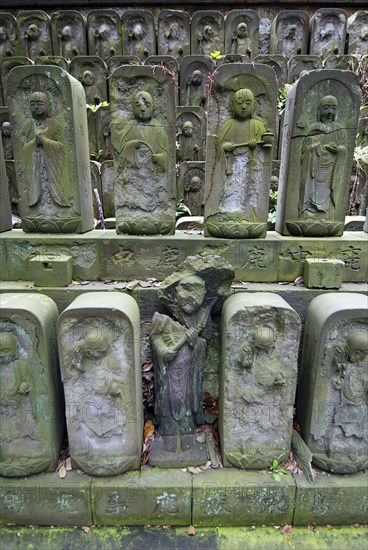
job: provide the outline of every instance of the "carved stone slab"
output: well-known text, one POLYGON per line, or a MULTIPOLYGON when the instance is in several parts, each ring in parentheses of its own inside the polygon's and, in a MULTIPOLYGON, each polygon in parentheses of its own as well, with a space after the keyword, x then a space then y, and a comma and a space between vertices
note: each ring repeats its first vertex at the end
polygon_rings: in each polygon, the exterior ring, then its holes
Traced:
POLYGON ((0 232, 7 231, 12 229, 12 222, 11 207, 9 193, 9 184, 4 157, 2 140, 0 140, 0 232))
POLYGON ((214 237, 241 238, 257 238, 266 236, 270 184, 274 138, 276 133, 276 95, 277 91, 276 76, 273 70, 267 65, 251 64, 222 65, 213 74, 213 83, 211 92, 208 119, 205 203, 205 235, 214 237))
POLYGON ((209 56, 217 51, 224 53, 224 18, 221 12, 213 10, 203 11, 198 11, 193 14, 191 20, 191 54, 194 55, 196 54, 209 56))
POLYGON ((175 199, 176 193, 175 168, 175 82, 171 75, 161 67, 142 66, 140 67, 121 67, 115 70, 111 78, 110 88, 112 116, 112 143, 115 150, 116 165, 119 177, 115 190, 115 203, 117 226, 117 233, 140 234, 173 234, 175 227, 175 199))
POLYGON ((0 107, 0 133, 1 137, 4 160, 9 160, 13 159, 13 151, 11 134, 12 134, 9 118, 8 107, 0 107))
POLYGON ((125 55, 117 56, 112 56, 107 63, 109 76, 110 75, 111 75, 117 67, 124 65, 139 65, 141 64, 140 60, 137 56, 129 55, 123 56, 125 55))
POLYGON ((356 71, 358 64, 358 58, 353 55, 331 55, 324 59, 323 64, 323 68, 332 69, 347 70, 351 70, 356 71))
POLYGON ((348 53, 368 54, 368 11, 358 11, 351 15, 348 19, 348 24, 347 24, 349 40, 348 53))
POLYGON ((278 13, 273 21, 271 29, 270 50, 270 54, 279 54, 283 55, 288 59, 295 55, 303 55, 307 54, 309 37, 309 16, 306 12, 298 10, 285 10, 278 13))
POLYGON ((178 198, 182 198, 184 203, 189 209, 192 216, 203 216, 204 197, 205 177, 205 162, 194 162, 186 161, 181 163, 179 168, 178 191, 178 198))
POLYGON ((143 426, 140 354, 140 322, 138 306, 134 299, 124 294, 105 292, 80 295, 61 315, 58 321, 58 342, 62 376, 66 403, 66 413, 70 453, 73 465, 90 474, 99 476, 120 474, 127 470, 139 468, 142 443, 143 426))
POLYGON ((12 14, 8 13, 0 13, 0 62, 3 58, 18 55, 18 50, 17 27, 17 23, 16 19, 12 14))
POLYGON ((156 39, 154 19, 152 13, 147 10, 134 10, 130 9, 122 14, 123 36, 123 49, 124 55, 136 55, 142 61, 150 55, 156 55, 156 39))
POLYGON ((158 55, 168 55, 173 56, 179 64, 183 57, 190 54, 190 20, 189 16, 186 12, 167 9, 164 9, 159 11, 158 20, 158 55))
POLYGON ((111 56, 120 55, 122 54, 122 46, 121 25, 119 15, 116 10, 108 9, 103 9, 99 10, 90 10, 87 17, 88 37, 88 54, 98 56, 102 59, 107 61, 111 56))
POLYGON ((177 143, 177 162, 190 161, 201 161, 205 160, 205 134, 206 126, 205 111, 200 107, 189 107, 181 106, 176 109, 177 115, 176 121, 177 143))
POLYGON ((219 407, 219 428, 222 454, 224 466, 246 469, 267 469, 275 458, 280 463, 288 458, 291 442, 293 415, 297 378, 297 364, 301 325, 300 317, 279 295, 268 293, 239 293, 227 299, 223 307, 221 330, 221 349, 219 407))
POLYGON ((210 57, 199 55, 191 55, 183 58, 183 59, 180 65, 180 105, 187 105, 198 106, 206 108, 207 104, 209 84, 208 78, 212 73, 215 68, 215 62, 210 57))
POLYGON ((18 206, 19 200, 18 190, 16 180, 16 175, 14 163, 14 160, 5 160, 6 171, 7 175, 9 184, 9 193, 11 204, 11 210, 14 215, 19 216, 18 206))
POLYGON ((103 210, 105 218, 115 218, 114 190, 115 186, 118 185, 118 174, 116 169, 115 164, 112 160, 107 160, 101 163, 101 174, 102 192, 103 210))
POLYGON ((34 62, 35 65, 55 65, 63 69, 64 71, 69 72, 69 65, 68 61, 64 58, 59 56, 41 56, 43 57, 38 57, 34 62))
POLYGON ((107 67, 103 60, 99 57, 89 55, 91 56, 77 56, 72 59, 70 63, 70 71, 73 77, 77 79, 83 86, 85 92, 87 104, 97 105, 108 100, 107 72, 107 67))
POLYGON ((87 48, 86 25, 85 20, 82 14, 75 10, 61 10, 63 11, 54 12, 51 16, 52 42, 54 54, 69 60, 78 55, 87 55, 87 48))
POLYGON ((7 82, 8 76, 11 70, 15 67, 25 65, 31 65, 34 63, 30 59, 20 56, 16 56, 9 58, 5 58, 1 63, 1 83, 4 105, 8 105, 7 96, 7 82))
POLYGON ((38 57, 46 55, 53 55, 51 35, 50 18, 44 11, 38 10, 26 10, 18 12, 17 16, 19 48, 20 55, 28 58, 34 60, 38 57))
POLYGON ((353 72, 323 69, 304 74, 290 90, 286 100, 276 225, 276 230, 284 235, 316 237, 342 235, 349 197, 349 182, 352 169, 353 155, 359 112, 361 94, 357 77, 353 72))
POLYGON ((267 65, 273 69, 276 74, 278 85, 279 88, 283 87, 287 81, 287 59, 282 55, 277 55, 261 54, 255 57, 255 62, 267 65))
POLYGON ((259 18, 257 12, 253 10, 232 10, 226 15, 225 24, 225 53, 228 54, 241 55, 253 60, 258 53, 259 18))
POLYGON ((48 297, 40 294, 26 293, 19 300, 19 294, 6 293, 0 296, 0 352, 1 356, 0 367, 0 404, 2 421, 0 428, 1 451, 0 456, 0 475, 7 477, 22 477, 45 471, 54 471, 58 461, 60 449, 64 434, 64 422, 57 360, 55 328, 58 311, 55 303, 48 297))
POLYGON ((147 57, 144 61, 144 65, 149 65, 156 66, 158 65, 163 67, 174 77, 176 85, 177 92, 175 95, 176 106, 179 101, 179 93, 178 78, 179 70, 178 63, 174 57, 169 55, 153 55, 147 57))
POLYGON ((99 159, 101 163, 105 160, 112 160, 114 157, 114 149, 112 144, 111 133, 111 109, 109 104, 105 106, 101 106, 95 113, 95 117, 97 138, 97 149, 99 152, 99 159))
POLYGON ((292 84, 298 80, 302 75, 302 73, 315 70, 322 69, 322 62, 321 58, 317 55, 296 55, 289 59, 287 66, 288 66, 287 73, 287 82, 292 84))
POLYGON ((325 57, 332 54, 336 55, 344 53, 347 27, 347 15, 344 10, 336 8, 321 8, 313 15, 310 21, 310 54, 325 57))
POLYGON ((368 414, 367 392, 368 384, 368 331, 367 316, 368 300, 366 296, 350 293, 330 293, 319 296, 312 301, 308 309, 305 328, 297 406, 297 418, 302 430, 302 436, 313 454, 313 464, 324 470, 340 474, 357 472, 366 468, 368 464, 368 435, 366 418, 368 414))
POLYGON ((85 95, 82 86, 70 75, 57 66, 25 66, 14 68, 10 73, 8 83, 13 92, 9 97, 9 107, 10 121, 14 131, 14 155, 16 166, 18 191, 20 196, 19 203, 23 230, 30 232, 63 233, 84 232, 93 228, 93 217, 88 148, 88 136, 85 95))

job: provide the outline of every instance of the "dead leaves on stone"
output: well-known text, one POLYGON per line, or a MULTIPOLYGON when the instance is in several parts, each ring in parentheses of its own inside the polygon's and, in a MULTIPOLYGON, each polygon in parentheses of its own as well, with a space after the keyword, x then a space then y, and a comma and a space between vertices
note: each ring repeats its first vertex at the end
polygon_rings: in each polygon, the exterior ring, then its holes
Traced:
POLYGON ((142 374, 143 396, 143 402, 145 410, 153 410, 154 406, 154 379, 153 362, 147 362, 142 365, 142 374))

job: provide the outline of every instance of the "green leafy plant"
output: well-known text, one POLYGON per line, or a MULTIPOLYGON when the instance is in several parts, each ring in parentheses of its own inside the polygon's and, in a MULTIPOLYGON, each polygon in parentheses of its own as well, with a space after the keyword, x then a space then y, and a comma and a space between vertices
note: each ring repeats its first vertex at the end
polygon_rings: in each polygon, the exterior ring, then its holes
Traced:
POLYGON ((191 212, 189 208, 184 204, 183 199, 176 201, 176 218, 179 219, 180 217, 187 216, 191 216, 191 212))
POLYGON ((276 480, 274 481, 280 482, 281 480, 281 476, 283 475, 287 475, 288 471, 280 465, 277 459, 274 459, 270 467, 271 473, 272 471, 272 477, 276 480))
POLYGON ((277 106, 279 113, 285 108, 286 100, 286 99, 288 92, 292 86, 291 84, 285 84, 284 86, 279 89, 277 101, 277 106))
POLYGON ((269 203, 268 222, 271 223, 275 223, 276 221, 276 210, 278 194, 278 190, 274 191, 271 189, 269 193, 269 203))
POLYGON ((95 112, 101 107, 105 107, 109 106, 109 103, 106 101, 103 102, 98 104, 86 104, 87 109, 89 109, 93 112, 95 112))
POLYGON ((98 163, 101 159, 103 152, 102 148, 101 150, 97 151, 95 151, 91 152, 90 157, 91 159, 97 161, 98 163))

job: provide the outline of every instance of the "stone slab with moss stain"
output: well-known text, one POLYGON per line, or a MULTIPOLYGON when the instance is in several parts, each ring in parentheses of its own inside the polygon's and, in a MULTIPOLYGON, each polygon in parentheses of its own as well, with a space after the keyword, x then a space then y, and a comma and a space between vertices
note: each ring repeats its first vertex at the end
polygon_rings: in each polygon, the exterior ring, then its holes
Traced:
POLYGON ((263 469, 269 467, 274 458, 280 463, 288 459, 291 443, 293 412, 297 380, 297 363, 301 326, 301 322, 297 313, 279 295, 267 293, 238 293, 226 300, 222 311, 219 410, 219 429, 222 454, 224 466, 245 469, 263 469))
POLYGON ((340 474, 352 474, 368 468, 368 433, 367 424, 368 406, 366 397, 368 385, 367 365, 368 357, 368 325, 367 320, 368 298, 353 293, 349 294, 331 293, 321 295, 314 299, 309 306, 305 327, 297 405, 297 419, 301 427, 301 434, 313 454, 313 462, 318 468, 340 474))
POLYGON ((93 212, 88 147, 88 136, 85 94, 82 85, 68 73, 56 66, 33 65, 14 68, 9 74, 8 83, 9 88, 16 91, 9 96, 9 111, 13 132, 14 155, 19 196, 19 209, 24 231, 29 232, 54 233, 83 233, 93 228, 93 212))
POLYGON ((4 156, 3 143, 0 136, 0 206, 0 232, 12 230, 12 220, 11 207, 9 193, 9 185, 4 156))
POLYGON ((269 472, 248 472, 225 468, 227 469, 208 470, 201 474, 193 476, 193 516, 192 521, 195 526, 208 527, 217 526, 221 527, 232 526, 259 525, 278 525, 282 523, 291 524, 293 515, 295 491, 295 483, 291 475, 283 475, 280 482, 275 481, 269 472))
POLYGON ((140 320, 138 305, 130 295, 118 293, 95 293, 91 292, 78 297, 60 316, 58 322, 58 343, 66 405, 66 415, 72 464, 89 474, 98 476, 115 475, 130 469, 139 469, 143 431, 141 370, 140 361, 140 320))
POLYGON ((361 97, 358 77, 354 72, 324 69, 309 72, 302 76, 289 91, 286 100, 277 210, 276 230, 284 235, 311 237, 342 236, 345 218, 349 200, 349 186, 345 183, 350 181, 361 97))
POLYGON ((63 255, 61 254, 56 256, 52 255, 41 255, 30 259, 30 263, 32 276, 35 286, 68 286, 72 281, 73 268, 72 261, 72 257, 68 255, 63 255))
POLYGON ((3 524, 9 523, 39 525, 72 525, 92 525, 92 519, 90 493, 91 478, 79 472, 70 471, 62 480, 57 473, 42 474, 20 479, 8 479, 0 478, 0 517, 3 524))
POLYGON ((2 423, 0 429, 1 450, 0 459, 0 475, 7 477, 20 477, 46 471, 51 471, 55 469, 58 459, 65 428, 64 409, 60 386, 56 345, 56 323, 58 312, 56 305, 49 297, 32 293, 23 295, 19 301, 19 294, 1 294, 0 301, 0 347, 1 351, 0 382, 0 402, 2 423))
POLYGON ((318 525, 340 525, 366 523, 368 510, 368 472, 351 475, 335 475, 320 473, 314 480, 312 484, 307 481, 304 476, 294 475, 296 486, 295 508, 293 520, 294 525, 306 525, 313 522, 318 525))
POLYGON ((154 469, 128 473, 121 476, 98 479, 94 478, 91 487, 93 514, 93 522, 102 525, 189 525, 191 520, 192 476, 188 472, 184 472, 178 469, 159 469, 154 469))
POLYGON ((320 258, 322 259, 308 258, 305 261, 303 274, 304 284, 307 288, 315 288, 338 289, 342 283, 342 276, 345 265, 342 260, 328 259, 320 258))

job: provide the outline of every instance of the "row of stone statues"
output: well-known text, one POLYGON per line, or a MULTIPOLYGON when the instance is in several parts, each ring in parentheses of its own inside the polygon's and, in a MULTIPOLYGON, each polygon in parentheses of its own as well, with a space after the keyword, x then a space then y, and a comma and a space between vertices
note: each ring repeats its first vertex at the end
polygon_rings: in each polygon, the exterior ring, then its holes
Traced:
MULTIPOLYGON (((14 69, 9 76, 9 82, 15 93, 9 97, 20 214, 24 231, 60 233, 84 232, 93 228, 92 198, 88 152, 88 133, 83 87, 59 67, 30 66, 14 69)), ((358 78, 353 72, 334 70, 311 71, 301 77, 288 94, 285 112, 276 229, 284 235, 307 236, 339 236, 343 233, 361 95, 358 78)), ((271 68, 261 64, 229 64, 220 66, 213 74, 209 101, 204 199, 205 235, 223 238, 258 238, 266 235, 273 152, 276 132, 276 76, 271 68)), ((111 77, 111 143, 114 150, 114 192, 116 227, 118 233, 138 235, 171 234, 175 231, 176 189, 175 151, 175 81, 171 73, 163 68, 122 66, 111 77)))
MULTIPOLYGON (((215 385, 219 400, 219 432, 224 466, 245 469, 266 469, 276 459, 280 463, 288 458, 292 435, 301 324, 298 314, 278 294, 242 292, 230 296, 234 270, 221 256, 189 257, 162 284, 158 292, 162 307, 153 315, 149 337, 154 369, 155 398, 154 417, 157 431, 151 445, 150 464, 162 467, 175 467, 206 464, 209 450, 198 429, 204 424, 203 393, 206 362, 214 360, 205 353, 211 340, 213 320, 220 329, 219 369, 215 385)), ((65 414, 71 459, 74 467, 92 475, 115 475, 140 466, 143 425, 140 319, 137 303, 130 295, 117 292, 82 293, 59 316, 54 302, 46 296, 31 293, 23 294, 2 294, 1 299, 0 329, 1 427, 0 475, 19 477, 55 469, 64 433, 64 403, 57 358, 56 333, 65 401, 65 414)), ((354 473, 367 467, 367 427, 368 401, 367 355, 368 349, 367 298, 356 294, 325 294, 313 299, 307 314, 297 404, 297 417, 303 437, 313 456, 313 464, 324 470, 337 473, 354 473)))
MULTIPOLYGON (((253 59, 258 53, 260 18, 255 10, 233 10, 224 15, 217 10, 197 11, 190 17, 187 12, 165 9, 160 11, 157 20, 157 33, 154 16, 150 11, 129 9, 120 13, 112 9, 89 10, 86 17, 76 10, 63 10, 52 13, 51 18, 46 12, 39 10, 20 11, 15 18, 11 13, 0 13, 0 58, 19 55, 23 55, 33 60, 41 56, 60 56, 68 60, 78 55, 96 55, 106 60, 115 55, 134 55, 143 60, 152 54, 169 55, 178 60, 191 53, 209 55, 218 51, 253 59)), ((330 54, 345 54, 345 48, 348 53, 368 53, 368 11, 358 11, 349 17, 344 10, 336 8, 321 8, 310 18, 308 13, 298 10, 280 11, 272 22, 269 52, 288 56, 311 53, 325 57, 330 54)))

